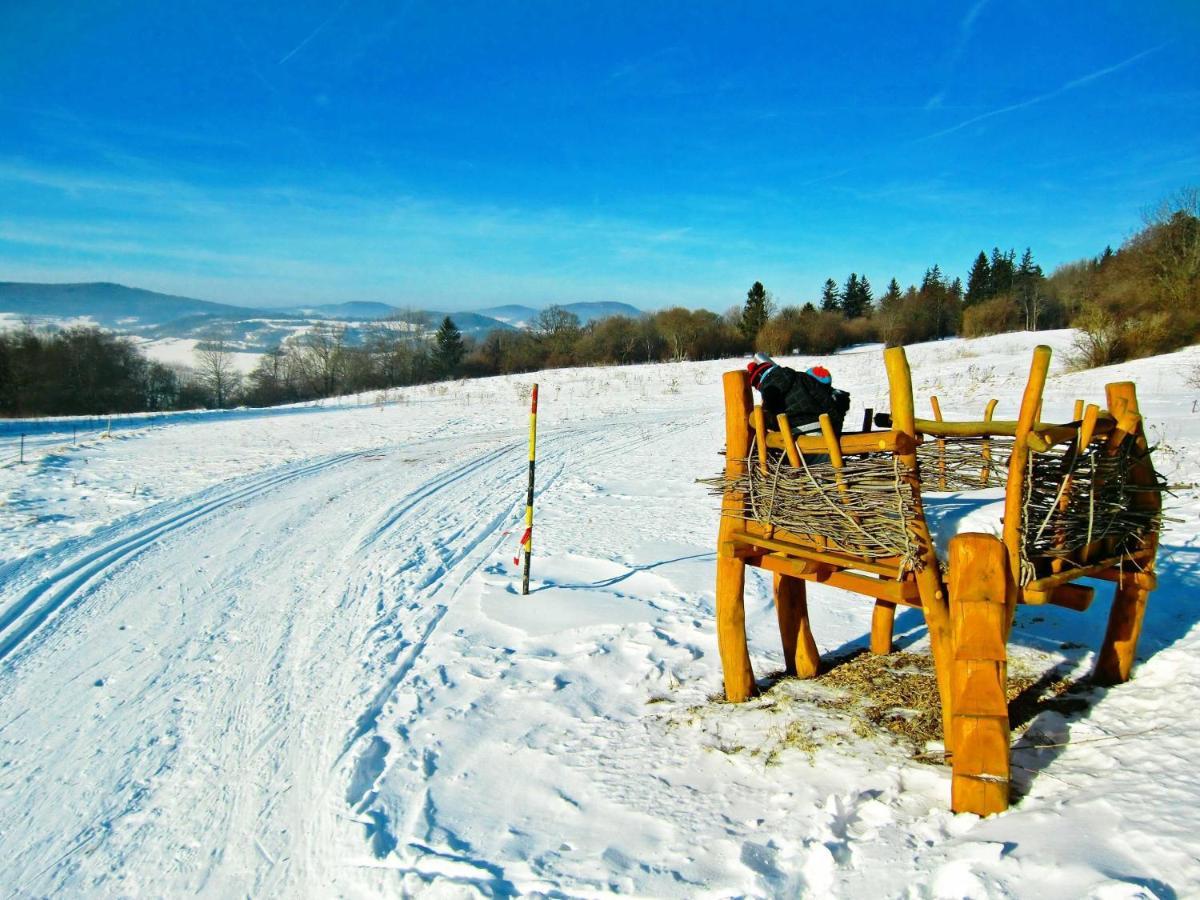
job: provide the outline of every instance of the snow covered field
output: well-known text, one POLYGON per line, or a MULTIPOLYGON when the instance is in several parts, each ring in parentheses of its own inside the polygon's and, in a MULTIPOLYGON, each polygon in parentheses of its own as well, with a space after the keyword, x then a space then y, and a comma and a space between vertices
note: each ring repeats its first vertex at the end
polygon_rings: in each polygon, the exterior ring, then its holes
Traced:
MULTIPOLYGON (((789 681, 740 707, 720 703, 712 589, 718 502, 694 481, 720 471, 723 433, 720 374, 740 361, 542 372, 533 593, 522 598, 512 560, 523 514, 528 375, 422 387, 297 409, 126 419, 71 446, 69 423, 58 423, 27 449, 27 464, 0 467, 0 894, 160 896, 594 896, 617 891, 638 896, 1180 897, 1200 894, 1200 723, 1200 605, 1200 420, 1186 376, 1200 363, 1200 349, 1097 371, 1065 373, 1069 331, 928 344, 909 349, 920 410, 937 394, 948 417, 977 417, 989 397, 1000 397, 998 419, 1014 415, 1034 343, 1056 348, 1044 417, 1068 419, 1074 398, 1101 399, 1104 381, 1135 379, 1161 468, 1175 491, 1133 682, 1087 693, 1080 709, 1039 713, 1013 753, 1019 798, 1010 812, 986 821, 948 813, 949 773, 884 734, 860 734, 789 681), (797 722, 807 740, 785 740, 797 722)), ((1013 640, 1017 666, 1085 672, 1103 631, 1111 587, 1085 615, 1048 607, 1020 609, 1013 640)), ((820 650, 842 653, 865 644, 870 603, 818 585, 809 597, 820 650)), ((887 402, 880 348, 862 348, 825 361, 854 401, 848 422, 887 402)), ((757 673, 783 668, 768 582, 752 569, 746 599, 757 673)), ((994 502, 953 494, 933 504, 945 530, 998 527, 994 502)), ((924 626, 913 611, 897 616, 898 644, 924 653, 924 626)), ((0 456, 7 460, 18 426, 5 425, 0 456)))

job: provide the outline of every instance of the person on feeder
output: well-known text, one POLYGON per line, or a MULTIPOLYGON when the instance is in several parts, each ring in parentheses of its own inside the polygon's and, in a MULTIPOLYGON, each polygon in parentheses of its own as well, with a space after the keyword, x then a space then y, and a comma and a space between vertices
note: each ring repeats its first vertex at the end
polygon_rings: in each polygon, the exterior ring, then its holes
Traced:
POLYGON ((849 408, 850 393, 832 387, 832 375, 824 366, 813 366, 803 372, 778 364, 766 354, 757 352, 747 366, 751 379, 751 385, 760 392, 768 429, 777 430, 777 415, 786 412, 794 434, 820 432, 819 416, 827 413, 836 433, 841 434, 844 418, 849 408))

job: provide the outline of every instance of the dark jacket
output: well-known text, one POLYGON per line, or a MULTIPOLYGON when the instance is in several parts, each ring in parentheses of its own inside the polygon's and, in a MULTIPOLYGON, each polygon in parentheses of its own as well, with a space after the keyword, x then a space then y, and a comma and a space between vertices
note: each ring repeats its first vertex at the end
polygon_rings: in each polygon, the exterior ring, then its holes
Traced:
POLYGON ((762 403, 769 430, 777 430, 777 415, 785 412, 793 429, 818 422, 820 414, 828 414, 836 432, 841 434, 844 418, 849 407, 850 395, 846 392, 827 385, 806 373, 776 364, 761 377, 758 387, 762 397, 762 403))

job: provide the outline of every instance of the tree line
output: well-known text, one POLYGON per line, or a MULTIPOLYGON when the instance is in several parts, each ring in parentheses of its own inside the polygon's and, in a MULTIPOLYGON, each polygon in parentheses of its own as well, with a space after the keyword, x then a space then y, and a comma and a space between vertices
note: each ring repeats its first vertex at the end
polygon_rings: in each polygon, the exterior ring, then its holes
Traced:
POLYGON ((1078 328, 1077 362, 1088 367, 1176 349, 1200 339, 1200 193, 1192 190, 1179 193, 1147 216, 1144 227, 1117 249, 1061 266, 1047 277, 1028 247, 1019 258, 1013 249, 980 251, 970 264, 965 285, 935 264, 926 269, 919 285, 903 288, 894 277, 877 298, 866 274, 851 272, 842 283, 827 278, 818 301, 779 308, 761 281, 750 286, 744 302, 723 313, 674 307, 636 317, 615 316, 584 323, 559 305, 544 309, 530 330, 496 330, 479 339, 465 338, 449 316, 434 331, 416 312, 377 322, 352 344, 344 326, 324 322, 266 353, 247 376, 234 366, 233 345, 219 339, 198 344, 193 368, 170 367, 147 359, 130 340, 89 327, 40 332, 29 327, 0 333, 0 416, 96 414, 242 405, 266 406, 456 378, 528 372, 553 367, 727 358, 759 349, 772 354, 829 354, 845 346, 874 341, 900 345, 957 335, 971 336, 1072 326, 1078 328))

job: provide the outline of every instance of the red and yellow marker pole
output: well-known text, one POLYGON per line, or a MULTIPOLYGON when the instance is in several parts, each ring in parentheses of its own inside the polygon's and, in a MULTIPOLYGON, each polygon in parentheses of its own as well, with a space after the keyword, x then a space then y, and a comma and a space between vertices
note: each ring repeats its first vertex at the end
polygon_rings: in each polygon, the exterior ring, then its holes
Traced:
POLYGON ((534 384, 532 388, 532 394, 530 420, 528 481, 526 513, 526 528, 522 541, 522 545, 524 552, 524 566, 522 582, 522 595, 527 595, 529 591, 530 561, 532 545, 533 513, 535 473, 538 385, 534 384))

